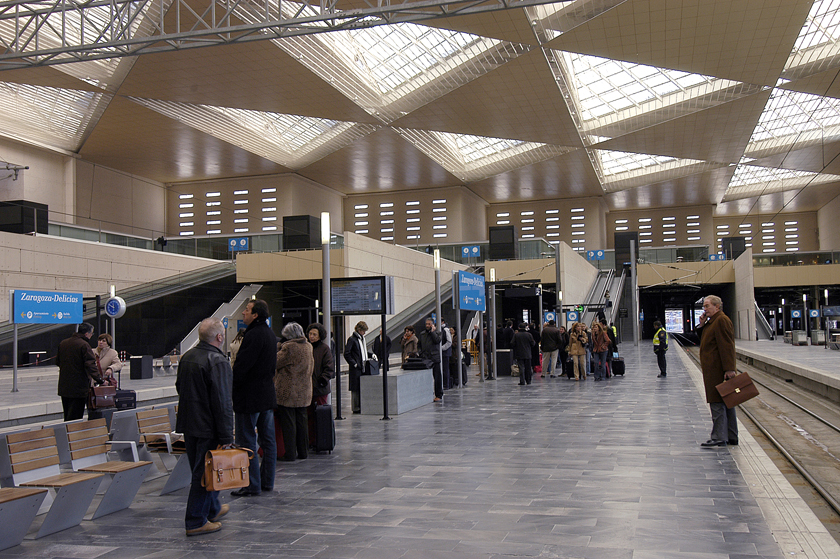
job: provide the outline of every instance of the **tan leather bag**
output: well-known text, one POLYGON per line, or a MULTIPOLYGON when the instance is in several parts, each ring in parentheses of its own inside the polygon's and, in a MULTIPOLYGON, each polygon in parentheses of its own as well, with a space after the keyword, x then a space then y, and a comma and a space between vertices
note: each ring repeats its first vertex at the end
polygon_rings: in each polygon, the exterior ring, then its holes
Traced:
POLYGON ((758 395, 759 393, 757 387, 753 384, 752 380, 746 372, 743 372, 720 384, 716 385, 717 390, 721 396, 727 408, 732 408, 758 395))
POLYGON ((209 491, 216 491, 240 488, 249 486, 249 461, 253 454, 253 450, 242 448, 230 448, 226 449, 221 447, 217 449, 208 451, 205 456, 205 469, 201 484, 209 491))

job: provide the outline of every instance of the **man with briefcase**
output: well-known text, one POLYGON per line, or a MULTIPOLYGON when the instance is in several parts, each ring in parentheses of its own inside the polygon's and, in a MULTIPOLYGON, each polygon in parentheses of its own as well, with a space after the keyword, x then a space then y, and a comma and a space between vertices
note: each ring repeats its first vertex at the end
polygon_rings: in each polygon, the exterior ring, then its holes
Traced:
POLYGON ((199 344, 184 354, 179 363, 176 386, 179 397, 176 431, 184 434, 187 455, 192 474, 185 518, 186 536, 194 536, 215 532, 221 529, 220 519, 229 511, 229 504, 220 504, 218 491, 209 491, 201 484, 205 469, 205 456, 209 450, 215 450, 221 445, 233 444, 232 371, 229 361, 221 349, 225 338, 223 322, 215 318, 206 318, 199 324, 199 344))
POLYGON ((697 329, 700 335, 700 360, 707 402, 710 406, 713 423, 711 438, 700 445, 705 448, 738 444, 738 429, 735 408, 727 408, 716 386, 737 375, 734 330, 731 320, 722 312, 722 301, 718 296, 710 295, 703 299, 703 314, 699 317, 697 329))

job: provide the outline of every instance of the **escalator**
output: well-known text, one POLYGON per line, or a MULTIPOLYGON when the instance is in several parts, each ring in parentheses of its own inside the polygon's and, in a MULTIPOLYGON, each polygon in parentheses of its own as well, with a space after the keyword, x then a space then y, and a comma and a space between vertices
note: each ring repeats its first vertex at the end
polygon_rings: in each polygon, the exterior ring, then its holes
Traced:
POLYGON ((775 335, 772 326, 771 326, 756 302, 754 302, 755 307, 756 325, 756 335, 758 340, 775 340, 775 335))

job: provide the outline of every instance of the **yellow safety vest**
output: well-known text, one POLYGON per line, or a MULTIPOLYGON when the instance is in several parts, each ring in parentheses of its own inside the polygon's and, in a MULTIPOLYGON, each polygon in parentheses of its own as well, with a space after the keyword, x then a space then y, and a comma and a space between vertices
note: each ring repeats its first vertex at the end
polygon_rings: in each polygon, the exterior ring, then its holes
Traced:
POLYGON ((662 327, 658 329, 654 335, 653 342, 654 347, 657 348, 660 344, 659 332, 665 332, 665 341, 664 346, 667 347, 668 343, 668 338, 667 331, 663 328, 662 327))

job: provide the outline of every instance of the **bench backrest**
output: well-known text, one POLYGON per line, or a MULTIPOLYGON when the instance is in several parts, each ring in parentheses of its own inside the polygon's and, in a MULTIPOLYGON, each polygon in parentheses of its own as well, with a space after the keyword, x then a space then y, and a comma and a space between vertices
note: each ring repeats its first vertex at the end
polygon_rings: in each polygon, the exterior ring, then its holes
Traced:
POLYGON ((55 476, 60 474, 59 459, 54 431, 50 429, 40 429, 19 433, 7 434, 6 441, 14 485, 47 477, 55 476))
POLYGON ((99 464, 107 461, 109 434, 105 418, 66 424, 68 442, 69 446, 72 468, 76 470, 83 467, 99 464))
POLYGON ((138 431, 145 442, 149 442, 155 440, 160 439, 160 437, 148 436, 147 433, 171 433, 172 429, 169 416, 169 411, 165 408, 139 411, 136 413, 137 419, 138 431))

